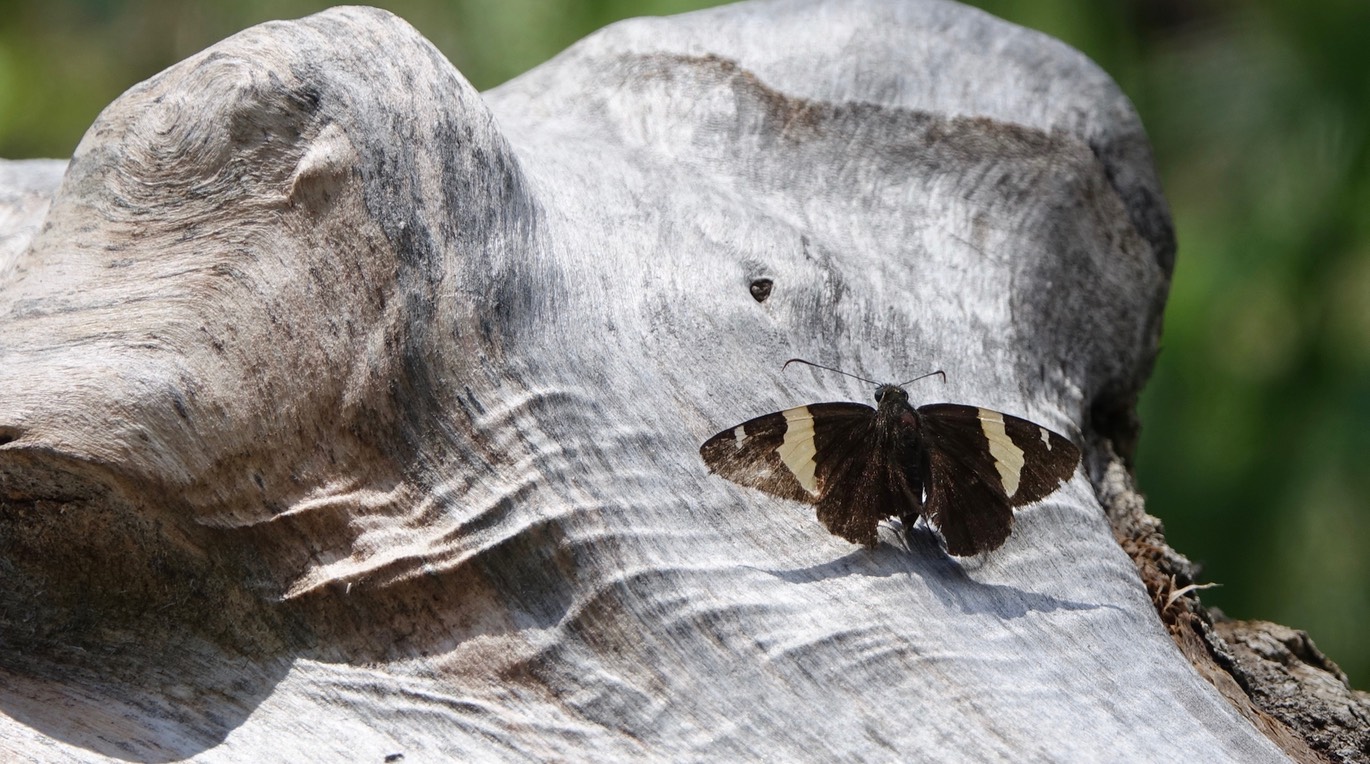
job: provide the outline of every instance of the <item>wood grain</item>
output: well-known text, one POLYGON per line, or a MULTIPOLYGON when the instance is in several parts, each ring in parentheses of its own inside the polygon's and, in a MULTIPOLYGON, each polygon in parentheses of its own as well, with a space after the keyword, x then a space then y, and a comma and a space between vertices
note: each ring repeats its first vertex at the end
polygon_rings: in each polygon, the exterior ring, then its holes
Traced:
POLYGON ((1140 122, 1115 85, 1075 50, 972 9, 933 0, 762 0, 674 18, 619 22, 500 88, 478 94, 417 31, 385 12, 351 7, 247 30, 129 90, 98 117, 55 186, 52 164, 0 169, 0 712, 0 758, 166 760, 433 760, 1281 760, 1282 753, 1192 668, 1167 634, 1085 471, 1049 500, 1021 512, 1009 543, 988 557, 956 563, 927 542, 862 549, 826 533, 808 507, 747 491, 707 473, 697 448, 713 431, 759 414, 817 400, 870 400, 862 384, 780 365, 796 355, 890 382, 941 367, 948 380, 915 385, 914 403, 948 400, 1022 415, 1088 445, 1094 412, 1126 409, 1149 373, 1174 254, 1173 237, 1140 122))

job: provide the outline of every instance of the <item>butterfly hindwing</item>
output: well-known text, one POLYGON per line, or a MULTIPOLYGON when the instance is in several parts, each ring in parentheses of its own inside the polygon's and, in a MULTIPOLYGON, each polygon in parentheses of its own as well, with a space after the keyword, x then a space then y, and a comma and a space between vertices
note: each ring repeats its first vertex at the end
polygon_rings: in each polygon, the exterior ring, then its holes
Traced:
POLYGON ((861 449, 858 444, 848 447, 844 458, 831 460, 833 469, 825 484, 827 490, 817 507, 817 516, 829 531, 852 542, 871 547, 876 545, 878 524, 883 519, 894 516, 907 517, 919 513, 923 488, 916 441, 908 438, 883 438, 868 429, 862 436, 865 448, 861 449))
POLYGON ((1071 477, 1079 460, 1079 450, 1069 440, 1032 422, 992 410, 957 404, 932 404, 918 409, 929 466, 927 515, 945 537, 949 553, 964 556, 999 547, 1009 535, 1013 521, 1011 508, 1042 500, 1071 477))

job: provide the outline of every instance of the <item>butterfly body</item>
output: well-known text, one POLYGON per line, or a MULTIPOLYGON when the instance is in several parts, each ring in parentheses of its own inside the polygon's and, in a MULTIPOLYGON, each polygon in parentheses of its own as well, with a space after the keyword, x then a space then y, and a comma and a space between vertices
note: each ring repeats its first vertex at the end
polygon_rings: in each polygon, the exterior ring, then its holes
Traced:
POLYGON ((880 385, 876 392, 877 408, 850 402, 816 403, 761 416, 719 433, 701 445, 701 455, 711 470, 736 483, 785 498, 815 504, 818 519, 834 534, 861 545, 875 546, 879 521, 898 516, 907 532, 922 515, 944 535, 949 553, 964 556, 998 548, 1012 531, 1012 508, 1042 500, 1071 477, 1079 461, 1079 450, 1063 436, 1027 420, 980 407, 943 403, 913 408, 904 389, 897 385, 880 385))

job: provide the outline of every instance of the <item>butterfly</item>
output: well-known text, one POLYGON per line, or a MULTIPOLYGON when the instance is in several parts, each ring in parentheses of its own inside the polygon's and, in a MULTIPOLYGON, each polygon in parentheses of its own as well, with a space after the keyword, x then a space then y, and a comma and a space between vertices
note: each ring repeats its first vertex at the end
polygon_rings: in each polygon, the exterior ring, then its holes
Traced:
MULTIPOLYGON (((903 385, 880 384, 875 391, 876 408, 853 402, 814 403, 760 416, 718 433, 702 444, 700 454, 709 469, 730 481, 784 498, 816 505, 817 517, 832 534, 868 547, 876 545, 878 523, 888 517, 899 517, 907 535, 920 515, 942 534, 949 554, 965 557, 999 548, 1012 532, 1013 509, 1045 499, 1073 475, 1080 460, 1080 450, 1066 437, 1028 420, 972 405, 937 403, 914 408, 903 385)), ((796 358, 792 360, 826 369, 846 373, 796 358)))

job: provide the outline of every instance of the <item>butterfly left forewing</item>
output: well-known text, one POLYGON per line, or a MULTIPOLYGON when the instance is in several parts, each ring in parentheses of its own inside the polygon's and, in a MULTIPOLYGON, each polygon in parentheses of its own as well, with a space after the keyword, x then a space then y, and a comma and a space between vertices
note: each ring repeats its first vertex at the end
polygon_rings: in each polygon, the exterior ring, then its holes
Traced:
POLYGON ((918 408, 929 465, 927 515, 942 532, 950 553, 962 556, 995 549, 1009 536, 1012 526, 1012 508, 1042 500, 1071 477, 1079 461, 1079 450, 1068 439, 1033 422, 984 408, 954 404, 935 404, 918 408))
POLYGON ((829 444, 860 441, 852 433, 868 428, 874 417, 874 410, 868 406, 854 403, 817 403, 793 408, 758 417, 716 434, 701 446, 700 453, 709 468, 728 480, 784 498, 809 503, 818 503, 830 489, 836 465, 819 458, 819 450, 829 454, 829 444))

